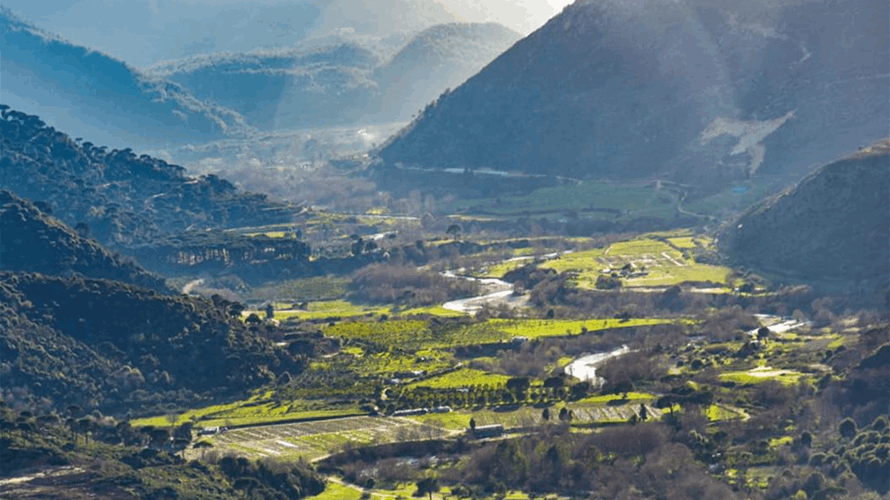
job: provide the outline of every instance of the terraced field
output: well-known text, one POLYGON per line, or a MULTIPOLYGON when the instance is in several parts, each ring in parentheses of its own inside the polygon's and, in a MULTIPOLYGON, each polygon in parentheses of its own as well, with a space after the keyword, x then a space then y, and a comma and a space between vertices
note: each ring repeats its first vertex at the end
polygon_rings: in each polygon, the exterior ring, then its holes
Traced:
POLYGON ((307 422, 237 429, 232 430, 216 435, 209 439, 215 449, 223 453, 230 452, 255 458, 269 457, 314 460, 340 450, 351 443, 357 445, 378 444, 423 439, 433 439, 443 437, 451 433, 441 428, 427 425, 407 418, 393 417, 373 417, 363 416, 312 422, 307 422))

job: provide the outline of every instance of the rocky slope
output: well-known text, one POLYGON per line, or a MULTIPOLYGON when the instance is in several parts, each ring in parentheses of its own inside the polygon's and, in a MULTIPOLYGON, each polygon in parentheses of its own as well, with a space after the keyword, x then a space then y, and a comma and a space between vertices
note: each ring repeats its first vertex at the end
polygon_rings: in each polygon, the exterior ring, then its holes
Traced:
POLYGON ((441 98, 418 119, 386 143, 377 153, 385 162, 437 167, 482 167, 585 178, 668 178, 712 189, 756 175, 782 175, 798 179, 815 165, 885 136, 889 110, 888 3, 874 0, 837 1, 783 0, 776 2, 709 0, 596 0, 578 1, 506 52, 461 86, 441 98))

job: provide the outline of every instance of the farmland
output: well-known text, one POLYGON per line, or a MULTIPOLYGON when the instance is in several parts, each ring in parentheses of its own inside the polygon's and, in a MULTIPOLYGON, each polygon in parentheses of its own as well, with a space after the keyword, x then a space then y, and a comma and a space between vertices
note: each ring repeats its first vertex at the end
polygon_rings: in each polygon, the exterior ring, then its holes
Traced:
MULTIPOLYGON (((346 450, 405 442, 419 443, 470 442, 484 449, 486 442, 472 439, 471 426, 504 429, 495 439, 518 443, 553 434, 568 443, 633 425, 668 425, 672 430, 697 421, 692 447, 714 446, 724 426, 752 427, 773 410, 762 401, 780 401, 790 406, 793 393, 805 393, 832 380, 827 364, 834 353, 856 348, 859 332, 852 317, 817 328, 798 310, 792 319, 776 313, 754 315, 763 306, 779 300, 768 293, 739 293, 738 284, 759 278, 713 264, 714 243, 708 236, 684 229, 604 240, 539 238, 521 242, 486 240, 477 255, 461 256, 451 250, 427 267, 451 276, 502 276, 513 269, 529 287, 509 290, 503 281, 492 284, 501 294, 512 293, 513 306, 493 300, 471 314, 406 301, 394 303, 360 303, 350 298, 348 278, 328 276, 303 279, 254 291, 265 299, 241 314, 244 319, 253 313, 252 328, 277 333, 279 345, 318 345, 302 371, 239 400, 134 421, 135 425, 162 427, 190 423, 199 427, 228 426, 228 431, 209 437, 210 449, 186 451, 193 458, 200 453, 233 454, 259 459, 326 461, 346 450), (566 375, 563 369, 576 358, 618 350, 623 354, 596 364, 598 381, 583 382, 566 375), (604 275, 621 283, 617 288, 603 289, 598 283, 604 275), (266 304, 270 304, 275 322, 266 321, 266 304), (758 326, 774 328, 761 339, 758 326)), ((416 479, 429 474, 456 475, 467 457, 433 466, 419 466, 406 457, 393 457, 398 465, 370 488, 347 468, 329 483, 329 490, 319 498, 394 498, 414 494, 416 479)), ((764 465, 781 451, 797 446, 790 423, 766 433, 764 465)), ((724 440, 719 445, 728 465, 749 459, 749 450, 724 440)), ((719 477, 733 485, 744 476, 731 466, 719 477)), ((449 248, 455 241, 440 238, 426 242, 425 248, 449 248)), ((747 474, 760 485, 768 484, 764 470, 747 474)), ((478 490, 478 498, 494 498, 493 493, 478 490)), ((457 488, 458 484, 443 484, 442 492, 457 488)))
POLYGON ((695 260, 693 252, 697 249, 705 249, 710 244, 706 239, 683 236, 672 238, 664 238, 646 237, 614 243, 605 248, 570 253, 544 263, 540 266, 561 272, 572 271, 577 273, 577 282, 579 286, 590 289, 596 288, 597 278, 603 275, 620 274, 622 285, 628 288, 664 287, 688 282, 706 284, 716 288, 725 288, 730 269, 723 267, 700 263, 695 260))
POLYGON ((208 440, 218 452, 224 453, 228 450, 256 458, 265 457, 285 458, 295 460, 302 459, 311 461, 341 450, 346 446, 376 444, 439 438, 447 435, 447 431, 407 419, 395 417, 379 418, 362 416, 318 421, 234 429, 215 435, 208 440))

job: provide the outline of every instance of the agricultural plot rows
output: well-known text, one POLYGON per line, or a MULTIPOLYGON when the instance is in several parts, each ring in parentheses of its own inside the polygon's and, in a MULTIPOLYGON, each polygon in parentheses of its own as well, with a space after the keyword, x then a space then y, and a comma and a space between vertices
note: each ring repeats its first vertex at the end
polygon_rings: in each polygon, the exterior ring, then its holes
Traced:
POLYGON ((216 435, 212 440, 214 447, 221 452, 229 451, 253 457, 272 457, 313 460, 339 450, 349 443, 362 445, 437 438, 443 437, 449 433, 442 429, 421 424, 412 420, 402 418, 352 417, 340 419, 238 429, 232 430, 216 435))
MULTIPOLYGON (((574 415, 574 421, 588 423, 599 423, 626 422, 635 414, 639 416, 640 412, 640 404, 627 404, 618 406, 584 407, 570 407, 574 415)), ((659 418, 662 414, 662 410, 657 409, 645 403, 647 414, 647 418, 659 418)))

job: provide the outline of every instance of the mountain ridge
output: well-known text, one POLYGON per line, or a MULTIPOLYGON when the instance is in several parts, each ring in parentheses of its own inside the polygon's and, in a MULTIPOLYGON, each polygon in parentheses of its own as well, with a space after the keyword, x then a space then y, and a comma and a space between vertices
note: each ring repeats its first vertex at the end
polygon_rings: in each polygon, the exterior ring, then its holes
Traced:
POLYGON ((886 116, 890 116, 887 43, 875 34, 887 32, 887 6, 871 0, 817 3, 784 1, 769 5, 752 2, 733 4, 722 0, 642 1, 631 4, 610 1, 574 3, 538 30, 522 40, 458 88, 442 96, 417 119, 374 152, 386 163, 441 168, 489 168, 585 178, 626 179, 670 179, 691 184, 722 185, 760 175, 778 175, 797 180, 815 165, 885 135, 886 116), (849 17, 846 25, 836 23, 839 14, 849 17))

